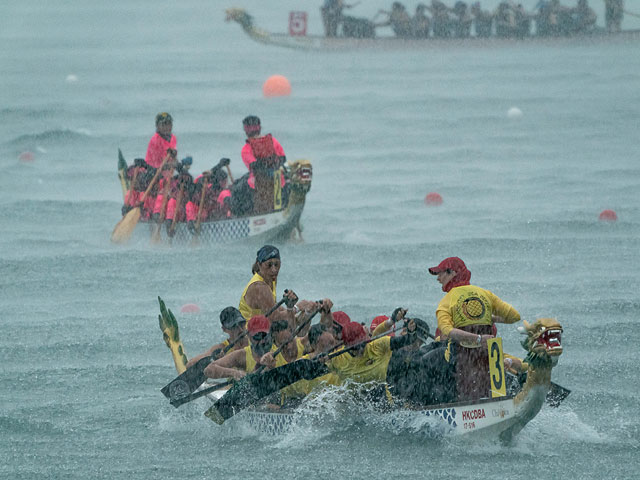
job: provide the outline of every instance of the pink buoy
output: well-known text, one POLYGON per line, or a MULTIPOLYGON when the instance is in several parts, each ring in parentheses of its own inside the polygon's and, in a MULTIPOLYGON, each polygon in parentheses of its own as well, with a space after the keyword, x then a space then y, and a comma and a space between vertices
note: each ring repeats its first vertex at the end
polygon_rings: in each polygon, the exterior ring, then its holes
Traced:
POLYGON ((443 202, 442 196, 438 193, 434 192, 431 192, 426 195, 424 202, 426 205, 433 206, 441 205, 443 202))
POLYGON ((30 151, 23 151, 18 157, 19 161, 27 163, 29 162, 33 162, 35 159, 34 153, 30 151))
POLYGON ((200 307, 196 304, 191 303, 187 303, 182 306, 180 311, 182 312, 180 313, 200 313, 200 307))
POLYGON ((272 97, 287 96, 291 94, 291 86, 289 80, 285 77, 281 75, 272 75, 264 82, 263 87, 263 95, 266 97, 272 97))
POLYGON ((608 221, 612 222, 617 220, 617 215, 615 211, 609 209, 605 209, 600 213, 599 218, 600 221, 608 221))

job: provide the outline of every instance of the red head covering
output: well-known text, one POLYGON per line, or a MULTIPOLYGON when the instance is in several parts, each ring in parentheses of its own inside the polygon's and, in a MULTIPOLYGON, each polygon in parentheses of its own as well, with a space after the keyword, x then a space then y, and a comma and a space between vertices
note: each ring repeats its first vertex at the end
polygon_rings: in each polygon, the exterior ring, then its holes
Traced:
POLYGON ((269 333, 270 329, 270 321, 263 315, 258 315, 252 317, 249 321, 247 327, 248 332, 249 336, 252 336, 262 332, 265 333, 269 333))
POLYGON ((350 322, 342 328, 342 339, 345 346, 351 346, 359 343, 369 339, 369 337, 366 332, 363 326, 356 322, 350 322))
POLYGON ((459 257, 448 257, 441 262, 438 266, 429 268, 429 273, 436 275, 446 270, 452 270, 456 272, 456 276, 445 285, 441 286, 443 291, 448 292, 453 288, 458 286, 469 285, 471 273, 467 268, 464 262, 459 257))
MULTIPOLYGON (((381 316, 376 316, 372 321, 370 328, 371 335, 374 331, 376 327, 377 327, 382 323, 389 319, 389 317, 384 315, 379 315, 381 316)), ((395 336, 395 332, 391 332, 390 334, 391 336, 395 336)))
POLYGON ((337 312, 332 312, 332 314, 333 322, 338 324, 340 327, 344 328, 347 324, 351 322, 350 318, 345 312, 341 311, 335 311, 337 312))

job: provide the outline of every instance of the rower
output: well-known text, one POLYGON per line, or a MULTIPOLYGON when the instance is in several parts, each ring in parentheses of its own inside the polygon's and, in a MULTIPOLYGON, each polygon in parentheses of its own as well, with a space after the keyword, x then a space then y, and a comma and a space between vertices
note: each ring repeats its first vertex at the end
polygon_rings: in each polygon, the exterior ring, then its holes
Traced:
POLYGON ((214 345, 205 352, 192 358, 187 364, 187 368, 196 363, 202 358, 213 355, 216 350, 219 354, 231 344, 234 344, 230 351, 240 350, 248 346, 248 342, 245 332, 246 320, 235 307, 229 306, 222 310, 219 317, 221 325, 222 331, 228 335, 228 338, 222 342, 214 345))
POLYGON ((236 350, 217 360, 208 365, 204 371, 205 375, 209 378, 229 378, 239 379, 254 371, 258 365, 264 365, 270 369, 276 366, 275 362, 272 356, 266 354, 276 349, 270 333, 270 324, 269 319, 262 315, 251 317, 247 325, 247 329, 249 340, 249 345, 240 350, 236 350))

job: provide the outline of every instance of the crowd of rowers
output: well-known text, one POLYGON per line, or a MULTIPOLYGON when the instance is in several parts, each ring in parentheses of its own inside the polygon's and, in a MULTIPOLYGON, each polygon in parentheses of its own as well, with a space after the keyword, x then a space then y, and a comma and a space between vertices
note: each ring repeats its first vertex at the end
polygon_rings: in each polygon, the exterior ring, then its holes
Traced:
POLYGON ((234 182, 229 168, 230 160, 223 157, 217 165, 194 178, 190 172, 193 160, 190 156, 177 161, 177 138, 172 132, 173 120, 170 114, 163 112, 156 116, 156 131, 149 142, 145 158, 136 158, 125 174, 128 180, 129 189, 124 198, 123 214, 140 205, 142 218, 160 223, 165 222, 169 234, 175 233, 175 222, 185 222, 192 233, 199 222, 273 211, 273 194, 264 201, 259 201, 266 196, 258 194, 264 190, 273 191, 273 174, 279 171, 281 179, 282 196, 286 201, 288 185, 285 166, 286 158, 283 147, 271 134, 261 135, 261 120, 254 114, 243 119, 243 126, 247 139, 241 151, 241 157, 249 172, 234 182), (145 194, 151 184, 151 189, 145 194))
MULTIPOLYGON (((368 324, 352 321, 345 311, 334 311, 331 299, 318 301, 300 300, 292 290, 285 290, 285 306, 276 306, 276 285, 281 263, 279 249, 266 244, 258 252, 252 269, 253 275, 242 292, 238 308, 230 306, 221 311, 220 318, 222 330, 229 338, 188 361, 187 367, 210 355, 214 358, 204 371, 208 379, 228 378, 239 379, 259 368, 275 368, 302 358, 315 359, 326 363, 329 373, 314 380, 301 380, 281 390, 276 406, 298 401, 315 390, 331 385, 366 385, 366 391, 386 403, 396 398, 419 405, 428 405, 490 397, 490 386, 487 341, 496 335, 495 323, 513 323, 520 320, 520 315, 514 308, 487 290, 470 284, 470 272, 459 257, 449 257, 428 271, 436 276, 446 294, 436 309, 438 328, 435 338, 429 332, 429 326, 421 319, 408 317, 406 308, 397 308, 388 316, 379 314, 368 324), (312 326, 310 319, 319 314, 321 319, 312 326), (347 353, 334 355, 345 349, 352 349, 347 353)), ((508 356, 504 365, 515 373, 526 370, 526 365, 515 357, 508 356)))
MULTIPOLYGON (((346 4, 339 0, 328 0, 322 10, 326 36, 338 36, 338 25, 342 26, 342 35, 352 37, 373 37, 377 27, 391 27, 396 37, 403 38, 466 38, 472 36, 472 27, 476 37, 486 38, 493 36, 505 38, 524 38, 534 34, 532 23, 535 24, 535 36, 567 36, 592 32, 596 27, 597 16, 586 0, 578 0, 576 6, 563 6, 559 0, 540 0, 534 12, 528 12, 522 5, 511 2, 501 2, 494 11, 484 10, 478 1, 469 7, 464 1, 457 1, 452 8, 438 0, 433 0, 430 6, 420 2, 415 9, 415 13, 412 17, 401 2, 393 2, 390 11, 380 10, 372 21, 343 15, 341 10, 355 6, 346 4), (378 20, 381 15, 384 19, 378 20)), ((622 0, 606 0, 606 24, 609 32, 619 31, 624 10, 622 0)))

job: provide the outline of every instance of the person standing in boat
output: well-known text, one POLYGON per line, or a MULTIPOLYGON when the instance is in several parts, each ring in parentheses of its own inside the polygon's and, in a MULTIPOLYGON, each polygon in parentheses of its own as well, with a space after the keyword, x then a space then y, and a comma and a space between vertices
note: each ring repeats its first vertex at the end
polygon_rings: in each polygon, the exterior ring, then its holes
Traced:
MULTIPOLYGON (((252 270, 253 275, 243 291, 239 303, 239 310, 245 319, 249 319, 257 315, 263 315, 276 304, 276 287, 278 274, 281 266, 280 251, 273 245, 265 245, 258 250, 252 270)), ((284 319, 293 324, 295 314, 300 309, 296 307, 286 308, 282 306, 271 315, 272 320, 284 319)), ((291 289, 285 295, 293 304, 299 300, 291 289)))
MULTIPOLYGON (((243 119, 243 126, 247 139, 241 151, 241 159, 249 171, 249 175, 246 183, 253 195, 253 207, 254 213, 262 213, 274 210, 274 202, 273 198, 274 186, 273 175, 287 162, 284 150, 280 143, 270 133, 261 137, 261 123, 259 117, 252 114, 243 119)), ((280 176, 280 188, 285 188, 285 177, 281 171, 280 176)), ((232 195, 236 195, 235 191, 232 195)))
POLYGON ((412 24, 412 34, 414 38, 424 39, 429 37, 430 27, 430 21, 429 17, 425 13, 427 8, 425 4, 419 3, 416 8, 415 15, 411 20, 412 24))
POLYGON ((169 113, 163 112, 157 115, 155 120, 156 126, 156 131, 149 142, 146 154, 145 161, 152 168, 154 173, 157 168, 159 168, 167 154, 171 153, 171 159, 175 162, 177 145, 177 139, 172 133, 172 118, 169 113))
POLYGON ((214 345, 203 353, 196 356, 189 360, 186 366, 188 368, 196 363, 202 358, 213 355, 217 353, 216 357, 221 358, 224 351, 231 343, 233 346, 229 351, 243 350, 248 344, 248 340, 245 334, 245 329, 247 321, 235 307, 229 306, 222 310, 219 317, 222 330, 229 337, 222 342, 214 345))
POLYGON ((605 22, 608 33, 616 33, 621 31, 621 23, 623 19, 624 11, 624 0, 605 0, 605 22))
POLYGON ((471 273, 459 257, 450 257, 445 259, 438 265, 429 269, 429 273, 436 276, 446 294, 437 306, 436 315, 442 336, 449 339, 448 349, 442 352, 449 363, 455 365, 455 380, 458 401, 475 400, 490 396, 490 384, 487 345, 487 340, 493 338, 492 329, 493 322, 506 323, 514 323, 520 320, 520 315, 515 309, 488 290, 470 284, 471 273))
POLYGON ((485 38, 491 37, 492 33, 493 13, 489 11, 483 11, 479 2, 475 2, 471 7, 471 12, 473 17, 475 32, 476 37, 485 38))

